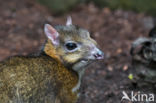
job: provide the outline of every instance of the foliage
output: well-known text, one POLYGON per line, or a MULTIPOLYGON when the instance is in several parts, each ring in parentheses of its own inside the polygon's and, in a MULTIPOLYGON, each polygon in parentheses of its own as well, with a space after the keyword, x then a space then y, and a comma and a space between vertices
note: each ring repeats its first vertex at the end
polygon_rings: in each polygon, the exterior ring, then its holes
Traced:
POLYGON ((156 16, 156 0, 36 0, 38 1, 42 4, 46 5, 49 9, 56 13, 61 13, 65 12, 69 10, 77 4, 80 3, 85 3, 94 2, 97 6, 101 8, 106 6, 111 8, 112 9, 119 9, 132 10, 138 12, 144 12, 148 14, 150 14, 156 16))
POLYGON ((62 13, 67 11, 73 7, 74 5, 75 7, 75 4, 79 1, 77 0, 37 0, 38 2, 42 4, 47 6, 49 9, 55 13, 62 13))
POLYGON ((92 1, 96 1, 94 2, 98 5, 100 4, 103 7, 106 5, 112 9, 116 9, 120 8, 118 9, 132 10, 138 12, 144 12, 148 14, 150 14, 156 16, 156 11, 155 13, 156 9, 156 0, 95 0, 97 1, 94 0, 90 0, 92 1))

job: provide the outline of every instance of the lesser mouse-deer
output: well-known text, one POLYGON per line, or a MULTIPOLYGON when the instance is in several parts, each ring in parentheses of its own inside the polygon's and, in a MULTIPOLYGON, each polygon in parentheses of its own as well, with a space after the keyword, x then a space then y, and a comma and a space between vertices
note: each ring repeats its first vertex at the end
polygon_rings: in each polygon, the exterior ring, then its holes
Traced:
POLYGON ((88 64, 92 63, 94 61, 99 59, 103 59, 104 55, 102 51, 97 48, 97 43, 90 37, 90 33, 87 30, 74 25, 72 23, 71 17, 68 17, 66 25, 58 25, 54 27, 48 24, 45 24, 44 31, 48 39, 45 43, 40 52, 33 55, 25 56, 14 56, 7 59, 1 62, 0 63, 0 103, 76 103, 79 96, 79 90, 81 83, 81 79, 88 64))

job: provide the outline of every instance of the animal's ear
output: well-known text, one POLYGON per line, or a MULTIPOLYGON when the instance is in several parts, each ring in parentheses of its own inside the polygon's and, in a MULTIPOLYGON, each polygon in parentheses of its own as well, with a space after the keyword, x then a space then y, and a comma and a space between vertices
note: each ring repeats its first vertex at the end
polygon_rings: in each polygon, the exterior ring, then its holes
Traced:
POLYGON ((59 33, 56 31, 57 30, 50 25, 49 24, 45 24, 44 29, 44 31, 48 39, 50 39, 55 46, 59 45, 59 33))
POLYGON ((66 26, 72 25, 72 20, 71 16, 68 16, 67 19, 66 26))
POLYGON ((156 26, 152 28, 149 33, 149 37, 156 37, 156 26))

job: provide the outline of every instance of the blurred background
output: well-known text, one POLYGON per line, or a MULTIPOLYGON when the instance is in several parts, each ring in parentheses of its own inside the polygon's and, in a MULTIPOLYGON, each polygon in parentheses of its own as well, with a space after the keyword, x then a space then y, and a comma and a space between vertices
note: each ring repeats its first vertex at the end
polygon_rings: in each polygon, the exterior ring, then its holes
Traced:
MULTIPOLYGON (((61 24, 65 24, 66 20, 66 17, 70 15, 73 19, 73 23, 89 30, 93 38, 97 41, 101 48, 105 53, 105 59, 90 66, 87 70, 83 80, 82 89, 82 95, 80 98, 79 103, 121 103, 122 92, 123 90, 127 91, 136 90, 132 85, 131 87, 131 82, 128 78, 128 76, 133 70, 131 63, 131 58, 129 52, 132 42, 139 37, 143 36, 147 36, 150 29, 155 25, 156 7, 156 0, 0 0, 0 60, 3 60, 9 56, 18 55, 26 55, 32 52, 38 51, 46 39, 43 32, 43 28, 45 23, 49 23, 53 25, 61 24)), ((140 91, 149 91, 147 87, 140 91)))

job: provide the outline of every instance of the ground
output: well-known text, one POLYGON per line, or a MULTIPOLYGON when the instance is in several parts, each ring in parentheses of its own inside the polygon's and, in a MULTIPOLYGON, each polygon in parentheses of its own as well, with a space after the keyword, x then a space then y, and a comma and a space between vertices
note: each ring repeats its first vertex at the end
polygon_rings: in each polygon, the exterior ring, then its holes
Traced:
POLYGON ((0 60, 4 60, 6 58, 10 56, 17 55, 26 55, 32 52, 38 51, 46 39, 43 31, 43 27, 45 23, 49 23, 53 25, 60 24, 65 24, 66 18, 69 15, 71 15, 73 19, 73 23, 78 25, 87 29, 91 32, 91 36, 98 42, 100 48, 104 51, 105 55, 105 59, 101 61, 95 63, 88 68, 86 72, 83 81, 82 88, 82 95, 78 103, 121 103, 122 91, 138 90, 131 86, 131 82, 128 78, 128 74, 134 71, 131 65, 131 57, 129 53, 132 42, 139 37, 143 36, 147 36, 149 31, 153 25, 153 21, 152 17, 141 14, 136 13, 129 11, 118 10, 112 11, 108 8, 99 9, 92 4, 86 5, 80 5, 75 8, 71 11, 67 13, 62 16, 55 16, 46 8, 40 5, 33 1, 29 0, 12 0, 0 1, 0 2, 0 60))

